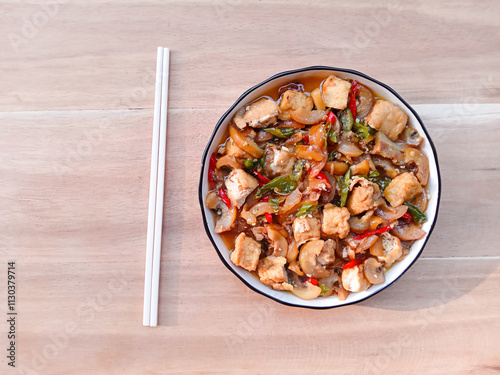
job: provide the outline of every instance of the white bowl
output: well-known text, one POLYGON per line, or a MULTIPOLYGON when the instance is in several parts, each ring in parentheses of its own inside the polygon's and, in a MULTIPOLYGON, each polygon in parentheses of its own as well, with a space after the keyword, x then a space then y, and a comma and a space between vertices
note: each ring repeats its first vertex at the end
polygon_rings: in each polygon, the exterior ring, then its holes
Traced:
POLYGON ((315 66, 280 73, 260 83, 246 91, 228 110, 219 120, 203 154, 199 188, 199 200, 206 232, 223 263, 245 284, 253 290, 283 304, 301 307, 321 309, 343 306, 363 301, 391 285, 409 269, 421 254, 431 234, 437 219, 440 196, 440 176, 436 151, 429 135, 422 121, 413 108, 409 105, 390 87, 364 74, 353 70, 320 66, 315 66), (229 251, 218 234, 214 230, 215 222, 211 211, 206 207, 204 202, 208 191, 208 169, 210 156, 216 149, 227 126, 234 115, 242 106, 260 97, 270 89, 279 87, 294 81, 299 81, 307 77, 321 75, 325 77, 333 73, 342 78, 354 79, 370 88, 391 102, 399 106, 409 117, 409 121, 425 139, 422 149, 429 159, 430 169, 430 175, 428 185, 430 196, 426 213, 428 220, 421 228, 428 233, 425 237, 415 242, 409 254, 401 261, 395 264, 386 274, 386 280, 383 284, 373 285, 366 291, 350 294, 345 301, 341 301, 335 296, 328 297, 311 300, 303 300, 288 292, 272 290, 261 282, 247 271, 233 264, 230 260, 229 251))

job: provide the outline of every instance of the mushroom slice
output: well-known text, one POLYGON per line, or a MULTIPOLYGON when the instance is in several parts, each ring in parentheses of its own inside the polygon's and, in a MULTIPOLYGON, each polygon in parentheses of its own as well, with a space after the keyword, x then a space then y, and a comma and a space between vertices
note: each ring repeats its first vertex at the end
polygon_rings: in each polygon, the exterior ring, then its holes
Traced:
POLYGON ((207 195, 205 202, 206 205, 209 209, 216 210, 218 217, 217 215, 215 226, 215 232, 219 234, 230 230, 233 226, 235 222, 237 214, 237 210, 233 204, 230 209, 227 206, 217 194, 214 190, 207 195))
POLYGON ((288 244, 286 238, 277 230, 270 226, 267 226, 268 231, 268 235, 273 247, 273 251, 272 255, 279 257, 285 257, 287 256, 288 248, 288 244))
POLYGON ((325 267, 319 264, 317 259, 321 252, 325 243, 323 240, 313 240, 308 242, 301 248, 299 256, 299 263, 304 273, 308 276, 315 278, 321 278, 328 277, 331 273, 325 267))
POLYGON ((383 265, 374 258, 368 258, 364 263, 364 274, 366 279, 372 284, 382 284, 385 280, 385 276, 384 269, 383 265))
POLYGON ((320 295, 322 291, 320 287, 316 286, 309 282, 307 282, 304 287, 294 287, 292 291, 291 292, 298 297, 305 300, 311 300, 316 298, 320 295))

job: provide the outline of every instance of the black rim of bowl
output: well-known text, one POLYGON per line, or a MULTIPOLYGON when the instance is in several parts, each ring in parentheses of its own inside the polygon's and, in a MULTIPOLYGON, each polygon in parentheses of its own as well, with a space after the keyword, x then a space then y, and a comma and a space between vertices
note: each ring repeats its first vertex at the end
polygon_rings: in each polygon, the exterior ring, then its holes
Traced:
POLYGON ((281 72, 263 81, 244 92, 226 112, 222 116, 218 121, 203 153, 201 167, 198 194, 201 211, 205 230, 213 246, 224 265, 241 281, 250 289, 264 296, 284 305, 303 308, 317 309, 322 310, 352 305, 366 300, 376 295, 393 284, 403 276, 413 265, 421 255, 433 231, 437 221, 441 194, 441 179, 437 152, 433 142, 423 122, 415 110, 393 89, 387 85, 363 73, 350 69, 338 68, 323 66, 313 66, 299 69, 281 72), (314 70, 325 70, 336 72, 348 73, 357 75, 375 83, 385 88, 398 98, 413 114, 421 126, 425 134, 434 155, 438 180, 436 210, 435 217, 423 244, 415 259, 392 281, 381 288, 377 291, 361 299, 354 301, 332 306, 318 306, 302 305, 281 300, 254 287, 238 274, 224 258, 215 241, 207 221, 204 208, 204 198, 202 190, 204 174, 203 173, 205 163, 207 160, 207 155, 216 135, 218 130, 231 111, 237 106, 251 93, 260 87, 278 78, 302 72, 312 71, 314 70))

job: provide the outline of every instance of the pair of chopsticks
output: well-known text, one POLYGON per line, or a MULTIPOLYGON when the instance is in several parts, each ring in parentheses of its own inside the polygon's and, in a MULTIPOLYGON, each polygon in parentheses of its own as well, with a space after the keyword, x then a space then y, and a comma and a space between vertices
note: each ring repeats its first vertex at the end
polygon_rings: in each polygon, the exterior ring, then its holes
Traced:
POLYGON ((169 76, 169 60, 170 52, 168 48, 158 47, 157 56, 156 77, 152 150, 151 162, 149 203, 148 216, 147 239, 144 295, 143 326, 157 326, 158 316, 159 282, 163 215, 165 169, 167 118, 168 90, 169 76))

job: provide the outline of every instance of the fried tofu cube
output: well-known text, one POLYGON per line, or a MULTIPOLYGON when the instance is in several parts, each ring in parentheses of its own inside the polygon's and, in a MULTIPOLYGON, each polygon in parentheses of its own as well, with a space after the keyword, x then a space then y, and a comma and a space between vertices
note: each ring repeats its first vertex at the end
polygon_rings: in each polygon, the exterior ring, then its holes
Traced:
POLYGON ((225 181, 227 192, 228 197, 234 205, 239 209, 244 203, 249 194, 258 186, 258 181, 253 177, 241 169, 234 169, 229 175, 225 181))
POLYGON ((306 241, 311 240, 319 239, 321 235, 320 231, 321 227, 320 221, 314 217, 309 217, 298 217, 294 219, 293 224, 293 228, 294 238, 298 246, 306 241))
POLYGON ((292 90, 288 90, 281 96, 280 108, 280 112, 279 119, 286 121, 291 120, 290 111, 294 111, 300 108, 304 108, 308 111, 312 110, 314 106, 314 102, 312 98, 301 92, 292 90))
POLYGON ((323 83, 322 88, 322 92, 321 97, 325 106, 341 110, 345 109, 347 107, 349 92, 350 92, 351 84, 350 82, 339 78, 334 75, 330 75, 323 83))
POLYGON ((374 202, 379 198, 380 194, 380 190, 376 184, 372 183, 364 178, 356 177, 357 181, 348 197, 346 205, 351 215, 357 215, 373 207, 374 202))
POLYGON ((233 119, 235 125, 241 129, 245 128, 247 125, 254 128, 264 128, 277 122, 279 111, 278 105, 270 98, 264 97, 246 106, 236 113, 233 119))
POLYGON ((257 267, 261 253, 261 244, 251 238, 246 236, 245 233, 240 233, 240 235, 236 238, 235 243, 235 249, 231 252, 230 259, 234 264, 245 269, 249 271, 255 271, 257 267))
POLYGON ((335 237, 343 239, 347 236, 350 230, 350 226, 348 221, 350 218, 350 214, 348 209, 344 207, 343 208, 337 207, 330 203, 329 203, 323 208, 323 213, 322 230, 326 235, 335 237))
POLYGON ((269 256, 264 258, 259 261, 257 271, 260 281, 276 290, 293 290, 293 286, 288 283, 288 279, 286 271, 284 265, 287 263, 286 258, 279 256, 280 257, 273 256, 269 256))
POLYGON ((408 115, 402 111, 399 107, 388 101, 384 100, 377 100, 372 110, 366 118, 365 123, 375 129, 380 131, 389 137, 392 141, 396 141, 399 135, 404 129, 408 121, 408 115))
POLYGON ((399 175, 391 181, 384 191, 383 193, 384 197, 388 200, 392 207, 398 207, 404 202, 409 200, 423 191, 421 186, 418 180, 412 172, 406 172, 399 175))
POLYGON ((363 265, 358 265, 351 268, 346 269, 342 271, 342 286, 347 290, 353 292, 358 292, 366 290, 371 286, 371 283, 365 278, 364 273, 364 269, 363 265))
POLYGON ((267 176, 273 178, 284 175, 288 175, 293 169, 297 158, 285 147, 280 148, 270 143, 266 148, 266 161, 269 161, 265 165, 264 170, 267 176))

